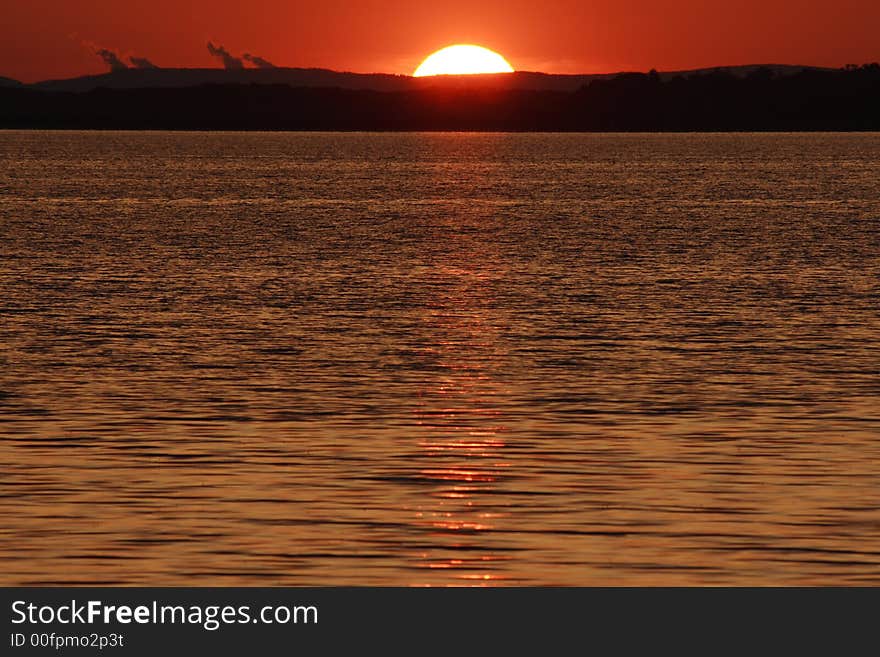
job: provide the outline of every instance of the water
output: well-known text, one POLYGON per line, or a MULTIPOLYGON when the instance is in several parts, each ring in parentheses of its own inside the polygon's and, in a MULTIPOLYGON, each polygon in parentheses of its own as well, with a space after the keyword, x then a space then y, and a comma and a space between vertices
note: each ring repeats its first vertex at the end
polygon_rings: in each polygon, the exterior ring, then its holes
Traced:
POLYGON ((232 134, 0 132, 0 436, 0 554, 3 584, 365 585, 566 585, 879 584, 880 566, 880 135, 705 135, 232 134))

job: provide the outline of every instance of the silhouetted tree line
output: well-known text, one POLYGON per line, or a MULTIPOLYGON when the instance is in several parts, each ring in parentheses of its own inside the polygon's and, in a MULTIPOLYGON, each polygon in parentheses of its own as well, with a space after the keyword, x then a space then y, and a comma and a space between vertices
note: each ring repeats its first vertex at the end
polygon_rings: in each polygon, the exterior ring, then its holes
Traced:
POLYGON ((877 63, 834 70, 807 70, 793 75, 777 76, 770 68, 758 69, 743 78, 722 72, 663 79, 655 72, 623 75, 593 81, 575 92, 454 89, 429 89, 394 92, 316 88, 297 88, 281 85, 212 85, 174 89, 96 90, 80 94, 48 92, 25 88, 0 88, 0 128, 27 128, 309 130, 485 130, 536 131, 717 131, 750 130, 880 130, 880 67, 877 63))

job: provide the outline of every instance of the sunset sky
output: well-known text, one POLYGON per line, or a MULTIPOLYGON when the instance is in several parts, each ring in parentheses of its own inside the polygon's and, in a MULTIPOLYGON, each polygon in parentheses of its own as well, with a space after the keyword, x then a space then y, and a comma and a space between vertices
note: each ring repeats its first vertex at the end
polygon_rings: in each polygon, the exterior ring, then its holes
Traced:
POLYGON ((115 50, 124 56, 146 57, 161 67, 215 67, 221 64, 206 51, 208 39, 237 55, 248 52, 281 66, 320 67, 359 72, 412 73, 422 59, 436 49, 455 43, 477 43, 502 53, 516 69, 563 73, 658 69, 671 70, 753 63, 784 63, 836 66, 880 60, 880 3, 875 0, 734 0, 725 3, 702 0, 541 0, 446 0, 442 3, 413 0, 190 0, 32 0, 4 3, 0 45, 0 75, 28 82, 102 72, 108 69, 94 53, 97 47, 115 50))

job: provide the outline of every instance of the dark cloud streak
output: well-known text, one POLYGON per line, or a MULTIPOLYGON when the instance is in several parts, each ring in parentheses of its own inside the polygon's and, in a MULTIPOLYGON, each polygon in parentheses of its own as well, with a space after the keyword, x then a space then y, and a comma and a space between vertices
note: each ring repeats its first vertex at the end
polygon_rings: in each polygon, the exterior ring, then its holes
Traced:
POLYGON ((149 59, 132 56, 130 56, 129 60, 134 68, 141 69, 158 69, 159 67, 151 62, 149 59))
POLYGON ((242 70, 244 67, 242 60, 231 55, 222 45, 218 47, 214 46, 212 42, 208 42, 207 47, 210 54, 215 57, 221 59, 226 70, 242 70))
POLYGON ((101 49, 96 49, 95 54, 102 58, 105 63, 109 66, 111 71, 115 72, 128 69, 128 67, 120 58, 116 52, 105 48, 99 48, 101 49))
POLYGON ((258 56, 253 55, 249 53, 245 53, 243 56, 244 60, 249 62, 258 68, 277 68, 274 64, 263 58, 258 56))

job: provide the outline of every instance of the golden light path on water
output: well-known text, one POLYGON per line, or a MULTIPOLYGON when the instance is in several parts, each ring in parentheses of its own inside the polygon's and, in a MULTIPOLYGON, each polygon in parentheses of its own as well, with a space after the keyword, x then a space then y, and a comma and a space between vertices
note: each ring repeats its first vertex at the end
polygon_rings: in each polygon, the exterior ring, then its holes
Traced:
POLYGON ((437 466, 421 469, 420 476, 436 485, 429 493, 429 502, 416 511, 417 523, 428 527, 438 545, 417 555, 428 569, 452 569, 460 580, 485 585, 506 579, 496 566, 510 556, 493 548, 492 532, 496 532, 510 514, 492 503, 492 493, 511 465, 504 457, 504 418, 495 405, 496 397, 502 393, 494 371, 501 346, 499 319, 490 314, 493 305, 486 298, 488 277, 501 275, 498 271, 480 271, 481 263, 497 262, 497 256, 487 260, 486 250, 492 245, 461 245, 461 261, 471 266, 452 268, 439 264, 445 276, 460 283, 437 300, 424 318, 429 332, 445 338, 438 340, 433 356, 448 373, 444 380, 420 393, 421 408, 416 410, 418 425, 429 437, 420 440, 420 446, 428 457, 438 461, 437 466))

